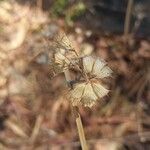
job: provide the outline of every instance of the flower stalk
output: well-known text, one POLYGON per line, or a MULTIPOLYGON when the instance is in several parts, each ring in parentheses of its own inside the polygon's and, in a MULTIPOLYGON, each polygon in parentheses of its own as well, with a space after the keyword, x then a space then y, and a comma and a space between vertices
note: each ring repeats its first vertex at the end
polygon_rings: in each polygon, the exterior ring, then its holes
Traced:
POLYGON ((75 116, 76 120, 76 123, 77 127, 80 140, 82 149, 84 150, 88 150, 87 143, 85 137, 84 131, 81 119, 80 114, 78 110, 78 107, 74 106, 73 108, 73 112, 75 116))
MULTIPOLYGON (((76 106, 71 107, 73 108, 73 113, 75 117, 77 128, 78 129, 78 133, 82 149, 83 150, 88 150, 87 144, 84 132, 83 125, 81 119, 80 114, 78 110, 78 107, 76 106)), ((70 86, 71 76, 70 78, 70 73, 68 69, 65 69, 64 74, 65 74, 65 78, 67 82, 68 86, 70 86)))

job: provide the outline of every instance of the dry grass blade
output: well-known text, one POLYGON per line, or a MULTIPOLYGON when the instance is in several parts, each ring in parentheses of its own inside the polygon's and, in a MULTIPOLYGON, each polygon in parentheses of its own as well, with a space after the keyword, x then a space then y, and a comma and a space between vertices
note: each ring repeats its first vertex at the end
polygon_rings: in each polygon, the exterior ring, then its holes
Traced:
POLYGON ((23 138, 27 138, 28 137, 26 133, 16 124, 11 121, 7 120, 5 123, 6 126, 10 129, 17 135, 23 138))
POLYGON ((43 117, 40 115, 39 115, 36 120, 35 125, 32 132, 32 133, 30 138, 32 143, 33 142, 37 139, 36 138, 38 135, 42 121, 43 121, 43 117))

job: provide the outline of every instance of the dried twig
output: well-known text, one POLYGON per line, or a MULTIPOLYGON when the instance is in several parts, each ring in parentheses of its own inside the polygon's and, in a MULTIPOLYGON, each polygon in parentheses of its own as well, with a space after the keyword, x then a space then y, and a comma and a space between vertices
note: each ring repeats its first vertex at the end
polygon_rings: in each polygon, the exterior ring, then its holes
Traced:
POLYGON ((43 118, 41 115, 39 115, 36 120, 35 125, 34 127, 30 138, 31 138, 31 142, 34 142, 35 141, 40 129, 40 128, 43 118))
POLYGON ((21 127, 9 120, 8 119, 5 123, 6 126, 10 129, 17 135, 23 138, 27 138, 28 137, 26 133, 25 133, 21 127))
POLYGON ((129 30, 130 25, 130 21, 132 9, 133 3, 134 0, 128 0, 128 3, 126 12, 125 21, 124 28, 124 32, 125 42, 128 38, 129 30))

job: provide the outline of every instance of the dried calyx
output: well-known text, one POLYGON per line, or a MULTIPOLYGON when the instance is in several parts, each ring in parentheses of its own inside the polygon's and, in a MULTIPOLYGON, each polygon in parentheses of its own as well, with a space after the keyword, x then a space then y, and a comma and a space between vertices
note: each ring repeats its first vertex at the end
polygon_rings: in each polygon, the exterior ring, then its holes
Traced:
POLYGON ((74 82, 75 84, 74 83, 71 90, 70 88, 69 94, 68 94, 72 104, 74 106, 82 105, 86 107, 92 107, 95 103, 96 105, 97 100, 103 97, 108 94, 109 90, 105 88, 101 81, 105 78, 110 77, 112 73, 112 70, 107 66, 106 62, 97 57, 91 56, 85 56, 81 58, 77 53, 72 47, 70 42, 66 36, 65 34, 60 34, 62 35, 59 35, 56 41, 56 48, 53 56, 54 64, 55 64, 60 67, 63 72, 66 69, 74 69, 78 70, 81 74, 82 78, 78 79, 78 81, 74 82))
POLYGON ((73 105, 74 106, 81 104, 81 105, 91 107, 95 104, 96 104, 96 101, 101 98, 108 94, 109 90, 105 88, 106 87, 102 84, 101 79, 111 76, 112 72, 110 68, 107 66, 105 62, 100 60, 99 58, 91 56, 86 56, 82 58, 83 67, 82 68, 85 75, 86 75, 85 80, 84 82, 76 83, 73 88, 74 89, 70 91, 70 98, 73 105))
POLYGON ((56 75, 62 72, 66 69, 68 69, 74 66, 75 65, 78 58, 78 54, 77 53, 71 44, 69 40, 65 34, 65 33, 60 32, 62 33, 60 33, 55 37, 54 42, 52 46, 53 54, 52 53, 53 57, 51 59, 52 61, 50 62, 51 66, 51 70, 54 71, 54 75, 56 75))

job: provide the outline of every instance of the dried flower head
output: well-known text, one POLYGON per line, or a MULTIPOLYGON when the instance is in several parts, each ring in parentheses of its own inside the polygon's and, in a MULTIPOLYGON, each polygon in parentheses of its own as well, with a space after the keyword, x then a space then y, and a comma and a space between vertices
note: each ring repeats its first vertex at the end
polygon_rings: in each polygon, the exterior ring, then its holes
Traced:
POLYGON ((65 33, 63 32, 59 32, 55 37, 55 39, 56 45, 58 49, 61 48, 59 49, 64 49, 66 51, 72 50, 73 48, 73 47, 70 41, 67 37, 65 33))
MULTIPOLYGON (((57 70, 54 67, 55 67, 59 70, 58 74, 59 73, 64 71, 64 69, 69 69, 67 68, 74 64, 75 60, 78 58, 78 54, 77 53, 71 44, 71 43, 65 34, 65 33, 60 32, 55 38, 55 43, 53 45, 54 50, 52 62, 53 66, 54 66, 53 69, 53 70, 57 70)), ((57 74, 57 72, 55 73, 57 74)))
POLYGON ((80 104, 86 107, 87 105, 87 107, 91 107, 95 104, 98 99, 103 97, 108 94, 109 90, 108 90, 98 82, 93 80, 90 80, 92 81, 77 84, 75 85, 73 90, 71 90, 70 95, 71 101, 73 106, 76 106, 80 104))
POLYGON ((73 106, 76 106, 80 104, 86 107, 91 107, 95 104, 97 100, 103 97, 108 94, 109 90, 105 88, 100 79, 111 76, 112 71, 111 70, 106 64, 106 62, 102 61, 98 58, 90 56, 87 56, 82 59, 83 65, 83 71, 86 75, 86 78, 84 82, 79 83, 75 84, 73 88, 70 92, 69 97, 71 100, 73 106))
POLYGON ((72 69, 76 69, 80 72, 81 76, 77 81, 73 82, 72 88, 69 93, 69 99, 70 99, 73 106, 84 105, 82 106, 92 107, 95 103, 96 105, 97 100, 103 97, 108 94, 109 90, 102 84, 102 79, 111 76, 112 72, 112 70, 107 66, 106 62, 97 57, 90 56, 86 56, 81 58, 74 49, 66 35, 64 33, 60 33, 56 38, 55 43, 55 50, 53 56, 54 70, 59 70, 59 72, 57 73, 64 72, 66 68, 68 70, 72 69))
POLYGON ((90 75, 88 76, 95 76, 96 78, 100 78, 100 79, 111 76, 112 72, 112 70, 107 66, 106 62, 102 60, 99 58, 98 58, 91 56, 87 56, 83 58, 83 65, 84 71, 88 74, 90 75))

